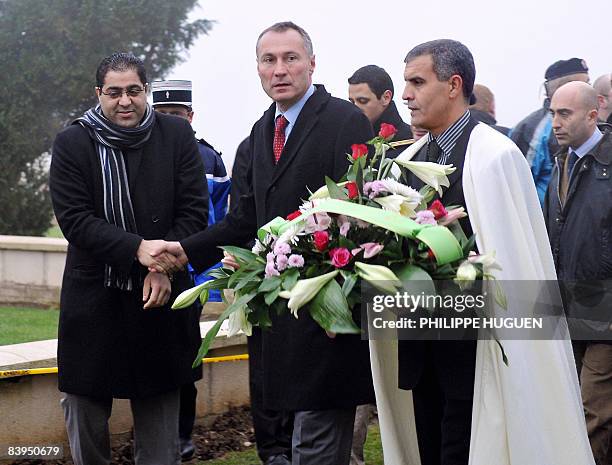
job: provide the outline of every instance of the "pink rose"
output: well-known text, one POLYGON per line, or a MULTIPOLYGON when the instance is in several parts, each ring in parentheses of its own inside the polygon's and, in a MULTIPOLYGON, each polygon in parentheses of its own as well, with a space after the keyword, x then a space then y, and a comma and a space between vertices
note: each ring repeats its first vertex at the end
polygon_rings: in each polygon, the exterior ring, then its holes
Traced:
POLYGON ((373 242, 368 242, 370 243, 365 243, 361 244, 361 248, 363 248, 364 252, 364 257, 365 259, 370 258, 376 255, 382 251, 384 247, 382 244, 377 243, 373 242))
POLYGON ((321 252, 322 252, 327 248, 329 241, 329 233, 326 231, 316 231, 313 235, 314 240, 314 244, 317 250, 321 252))
POLYGON ((350 251, 343 247, 339 247, 333 249, 329 251, 329 255, 331 259, 333 265, 337 268, 341 268, 345 266, 349 263, 352 256, 350 251))

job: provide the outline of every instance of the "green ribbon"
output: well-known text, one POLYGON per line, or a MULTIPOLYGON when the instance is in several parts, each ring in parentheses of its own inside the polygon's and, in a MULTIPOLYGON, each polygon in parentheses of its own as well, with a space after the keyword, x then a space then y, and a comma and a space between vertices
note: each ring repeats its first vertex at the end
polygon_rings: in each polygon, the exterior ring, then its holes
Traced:
POLYGON ((449 229, 442 226, 422 225, 396 212, 384 210, 377 208, 335 199, 330 199, 321 202, 318 206, 303 212, 300 216, 290 221, 284 219, 280 217, 275 218, 259 229, 258 234, 259 241, 263 241, 268 233, 278 236, 292 226, 304 221, 308 216, 321 212, 347 215, 378 226, 402 236, 418 240, 424 243, 432 250, 438 265, 442 265, 453 262, 463 257, 463 251, 458 241, 449 229))

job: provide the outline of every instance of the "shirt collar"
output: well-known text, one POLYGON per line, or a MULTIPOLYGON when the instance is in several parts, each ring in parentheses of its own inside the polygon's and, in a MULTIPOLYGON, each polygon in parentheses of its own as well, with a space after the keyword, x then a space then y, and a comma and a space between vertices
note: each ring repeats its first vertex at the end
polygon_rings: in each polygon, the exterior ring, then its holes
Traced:
POLYGON ((282 114, 288 121, 288 126, 292 127, 295 123, 302 109, 306 102, 314 93, 316 89, 312 83, 309 88, 301 98, 288 109, 284 112, 280 111, 277 103, 276 107, 275 118, 282 114))
POLYGON ((570 154, 572 151, 576 153, 579 158, 581 158, 590 152, 599 142, 603 136, 602 132, 596 127, 592 135, 579 147, 574 150, 571 146, 568 151, 570 154))
POLYGON ((438 163, 445 164, 452 152, 459 138, 462 134, 469 121, 470 115, 470 111, 466 110, 462 116, 442 133, 438 136, 433 136, 430 132, 428 135, 428 142, 435 140, 442 151, 442 154, 438 163))

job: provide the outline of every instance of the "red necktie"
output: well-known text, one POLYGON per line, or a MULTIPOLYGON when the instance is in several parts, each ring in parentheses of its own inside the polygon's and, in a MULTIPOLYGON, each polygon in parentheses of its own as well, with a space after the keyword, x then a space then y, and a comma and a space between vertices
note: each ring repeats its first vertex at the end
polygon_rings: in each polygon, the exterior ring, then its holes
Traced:
POLYGON ((275 162, 277 164, 280 158, 285 142, 285 129, 288 123, 288 121, 283 115, 279 115, 276 120, 274 133, 273 146, 273 150, 275 162))

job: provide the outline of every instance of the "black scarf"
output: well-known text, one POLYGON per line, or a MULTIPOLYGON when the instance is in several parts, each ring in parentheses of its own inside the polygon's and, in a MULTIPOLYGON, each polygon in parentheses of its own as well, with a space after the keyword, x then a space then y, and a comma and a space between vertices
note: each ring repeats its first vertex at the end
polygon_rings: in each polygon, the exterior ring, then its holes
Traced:
MULTIPOLYGON (((130 193, 124 153, 123 149, 135 149, 144 145, 150 137, 155 119, 155 113, 147 103, 146 113, 140 125, 134 128, 124 128, 116 125, 109 121, 102 113, 100 105, 90 109, 81 117, 75 120, 72 124, 80 124, 89 131, 91 137, 94 141, 99 159, 102 174, 104 197, 104 210, 106 221, 111 224, 128 232, 137 233, 136 223, 130 193)), ((105 286, 129 291, 133 289, 133 281, 129 273, 121 273, 108 263, 105 267, 105 286)))

